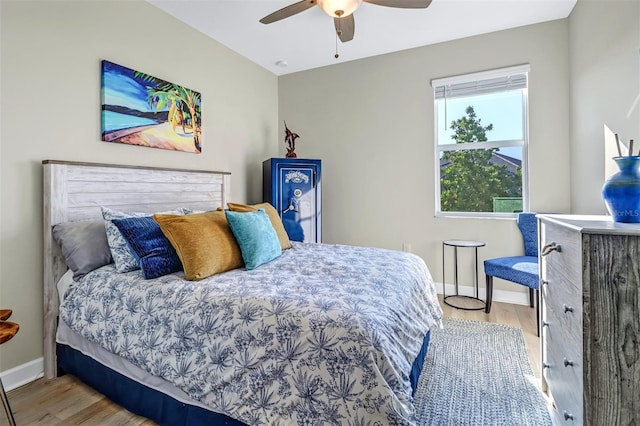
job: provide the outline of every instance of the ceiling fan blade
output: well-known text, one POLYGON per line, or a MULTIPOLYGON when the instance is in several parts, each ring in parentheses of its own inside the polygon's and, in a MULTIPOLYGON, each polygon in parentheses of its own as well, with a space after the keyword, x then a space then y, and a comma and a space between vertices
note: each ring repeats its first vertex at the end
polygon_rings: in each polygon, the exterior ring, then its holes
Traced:
POLYGON ((304 11, 312 7, 316 4, 316 0, 303 0, 285 7, 266 16, 258 21, 264 24, 269 24, 289 17, 304 11))
POLYGON ((427 8, 431 4, 432 0, 362 0, 365 2, 381 6, 400 8, 427 8))
POLYGON ((354 36, 355 28, 355 23, 353 14, 347 15, 349 16, 338 18, 334 18, 334 23, 339 39, 343 42, 347 42, 352 40, 354 36))

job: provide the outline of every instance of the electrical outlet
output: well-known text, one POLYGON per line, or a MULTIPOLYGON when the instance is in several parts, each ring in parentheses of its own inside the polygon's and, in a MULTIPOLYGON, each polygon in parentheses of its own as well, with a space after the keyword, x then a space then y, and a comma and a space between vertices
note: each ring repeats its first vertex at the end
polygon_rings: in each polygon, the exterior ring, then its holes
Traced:
POLYGON ((402 243, 402 251, 411 253, 411 244, 406 242, 402 243))

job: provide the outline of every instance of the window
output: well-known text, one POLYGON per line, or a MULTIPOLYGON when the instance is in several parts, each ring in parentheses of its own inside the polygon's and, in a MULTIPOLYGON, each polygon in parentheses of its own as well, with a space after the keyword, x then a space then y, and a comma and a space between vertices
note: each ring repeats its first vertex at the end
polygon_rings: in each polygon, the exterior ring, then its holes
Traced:
POLYGON ((527 160, 528 133, 527 92, 528 65, 432 80, 435 95, 436 211, 437 216, 463 216, 512 217, 518 212, 528 210, 527 160))

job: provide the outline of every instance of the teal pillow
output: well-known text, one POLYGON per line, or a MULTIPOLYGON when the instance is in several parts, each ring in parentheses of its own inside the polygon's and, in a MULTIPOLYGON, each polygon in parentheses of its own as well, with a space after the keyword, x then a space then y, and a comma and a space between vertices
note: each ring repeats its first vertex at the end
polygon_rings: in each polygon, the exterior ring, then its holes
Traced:
POLYGON ((251 270, 280 256, 282 253, 281 245, 276 232, 265 210, 262 208, 255 211, 247 212, 241 212, 225 211, 226 217, 232 232, 237 241, 240 248, 246 269, 251 270))

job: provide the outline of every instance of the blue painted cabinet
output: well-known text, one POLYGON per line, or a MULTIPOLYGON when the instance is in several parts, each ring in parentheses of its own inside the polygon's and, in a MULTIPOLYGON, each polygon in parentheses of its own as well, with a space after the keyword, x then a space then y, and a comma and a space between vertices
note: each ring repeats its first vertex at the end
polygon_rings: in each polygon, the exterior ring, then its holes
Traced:
POLYGON ((263 162, 263 194, 264 200, 272 204, 279 213, 290 240, 306 242, 321 242, 321 160, 290 158, 271 158, 263 162))

